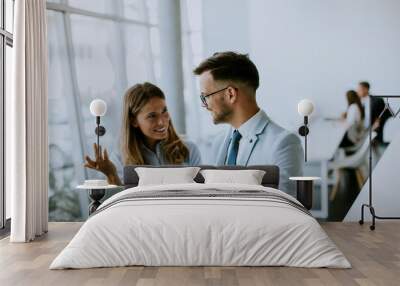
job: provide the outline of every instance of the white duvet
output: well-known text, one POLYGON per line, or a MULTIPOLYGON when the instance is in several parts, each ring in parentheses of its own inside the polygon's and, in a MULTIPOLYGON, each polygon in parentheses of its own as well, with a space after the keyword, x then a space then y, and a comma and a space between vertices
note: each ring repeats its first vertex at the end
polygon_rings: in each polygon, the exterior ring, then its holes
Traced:
MULTIPOLYGON (((155 199, 132 201, 125 201, 112 205, 91 217, 85 222, 72 240, 50 265, 50 269, 108 267, 134 265, 157 266, 270 266, 351 268, 350 264, 314 218, 290 205, 259 199, 213 198, 155 199)), ((217 188, 221 190, 263 190, 276 193, 297 202, 294 198, 278 190, 261 186, 230 184, 193 184, 135 187, 114 195, 102 204, 99 209, 125 195, 134 192, 173 190, 203 190, 207 188, 217 188)))

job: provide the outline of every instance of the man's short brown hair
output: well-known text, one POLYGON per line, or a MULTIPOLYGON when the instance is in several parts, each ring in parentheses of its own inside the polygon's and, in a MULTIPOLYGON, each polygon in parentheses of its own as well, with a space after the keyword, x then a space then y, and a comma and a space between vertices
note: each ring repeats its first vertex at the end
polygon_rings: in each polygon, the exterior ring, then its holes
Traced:
POLYGON ((194 69, 194 74, 199 75, 209 70, 215 81, 216 80, 230 80, 239 82, 244 84, 256 90, 259 85, 259 76, 258 71, 255 65, 249 58, 247 54, 242 54, 234 52, 229 51, 223 52, 216 53, 212 56, 203 61, 199 66, 194 69))

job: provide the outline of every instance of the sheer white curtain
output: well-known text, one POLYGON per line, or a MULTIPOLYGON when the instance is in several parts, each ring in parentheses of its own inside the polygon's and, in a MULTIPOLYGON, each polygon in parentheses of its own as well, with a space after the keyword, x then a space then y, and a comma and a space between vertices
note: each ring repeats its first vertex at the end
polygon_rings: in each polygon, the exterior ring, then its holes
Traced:
POLYGON ((46 0, 21 0, 15 2, 14 62, 13 83, 13 90, 7 115, 7 136, 11 136, 6 150, 10 150, 8 160, 10 168, 9 176, 12 202, 11 219, 11 233, 10 242, 28 242, 47 231, 48 223, 48 179, 47 90, 47 38, 46 15, 46 0))

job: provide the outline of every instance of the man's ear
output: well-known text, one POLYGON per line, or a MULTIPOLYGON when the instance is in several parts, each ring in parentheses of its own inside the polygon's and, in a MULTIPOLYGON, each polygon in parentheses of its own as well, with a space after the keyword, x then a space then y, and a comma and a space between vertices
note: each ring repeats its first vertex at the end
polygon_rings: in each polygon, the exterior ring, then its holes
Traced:
POLYGON ((229 102, 232 104, 236 102, 237 101, 238 93, 238 89, 233 87, 228 87, 227 91, 228 97, 229 102))

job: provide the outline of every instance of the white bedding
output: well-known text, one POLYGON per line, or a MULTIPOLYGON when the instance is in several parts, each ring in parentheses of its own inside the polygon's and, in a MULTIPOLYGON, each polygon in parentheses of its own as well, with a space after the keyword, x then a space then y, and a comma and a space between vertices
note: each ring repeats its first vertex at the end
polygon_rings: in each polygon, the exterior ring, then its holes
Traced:
POLYGON ((222 190, 261 190, 275 193, 297 202, 294 198, 278 190, 260 186, 232 184, 192 184, 156 186, 144 186, 128 189, 111 197, 98 208, 105 208, 87 220, 72 240, 50 265, 50 269, 103 267, 135 265, 156 266, 203 266, 207 265, 222 266, 281 266, 351 268, 350 264, 341 252, 323 230, 315 219, 291 205, 254 198, 190 198, 157 198, 119 202, 107 208, 103 207, 132 192, 175 190, 201 190, 215 188, 222 190))

